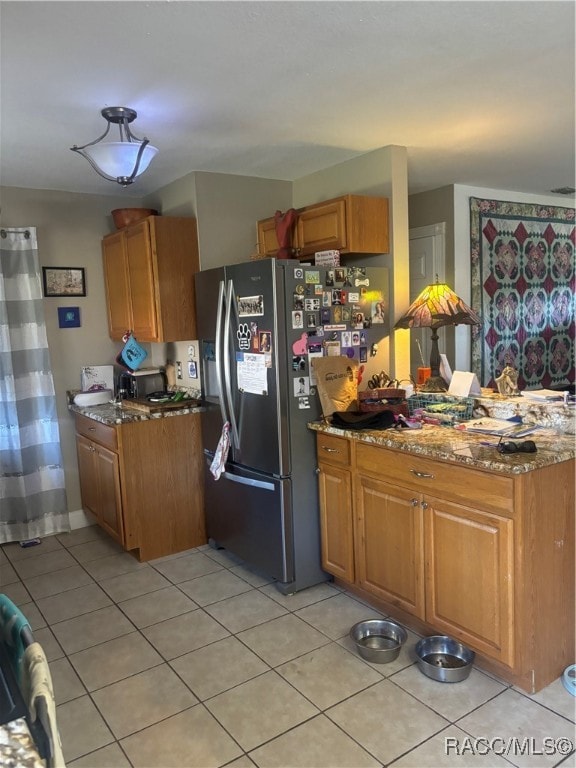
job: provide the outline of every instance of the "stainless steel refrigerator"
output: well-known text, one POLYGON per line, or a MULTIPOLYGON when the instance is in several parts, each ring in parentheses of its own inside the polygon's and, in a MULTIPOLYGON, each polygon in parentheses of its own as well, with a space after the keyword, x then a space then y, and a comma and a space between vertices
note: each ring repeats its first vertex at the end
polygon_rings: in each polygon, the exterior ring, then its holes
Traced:
POLYGON ((389 332, 388 273, 385 268, 307 266, 292 260, 261 259, 200 272, 195 279, 198 337, 200 343, 202 395, 207 408, 201 415, 205 463, 205 502, 207 533, 212 546, 224 548, 275 580, 280 592, 291 593, 328 579, 321 567, 315 436, 306 424, 322 416, 311 363, 313 355, 344 354, 369 368, 375 344, 389 332), (211 465, 225 422, 229 423, 230 446, 226 463, 218 479, 212 474, 211 465))

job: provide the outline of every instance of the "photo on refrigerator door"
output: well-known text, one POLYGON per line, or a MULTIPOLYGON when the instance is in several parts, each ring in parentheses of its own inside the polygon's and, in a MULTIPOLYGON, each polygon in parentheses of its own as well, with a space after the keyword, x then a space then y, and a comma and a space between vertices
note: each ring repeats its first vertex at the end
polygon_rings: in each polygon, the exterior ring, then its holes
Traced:
POLYGON ((293 382, 295 396, 304 396, 310 394, 310 380, 308 376, 300 376, 302 377, 295 378, 293 382))
POLYGON ((272 348, 271 333, 270 331, 259 331, 259 352, 264 353, 271 352, 272 348))
POLYGON ((303 313, 300 311, 292 311, 292 329, 300 329, 304 327, 303 317, 303 313))
POLYGON ((238 317, 261 316, 264 314, 264 302, 262 294, 257 296, 250 296, 238 297, 237 303, 238 309, 238 317))

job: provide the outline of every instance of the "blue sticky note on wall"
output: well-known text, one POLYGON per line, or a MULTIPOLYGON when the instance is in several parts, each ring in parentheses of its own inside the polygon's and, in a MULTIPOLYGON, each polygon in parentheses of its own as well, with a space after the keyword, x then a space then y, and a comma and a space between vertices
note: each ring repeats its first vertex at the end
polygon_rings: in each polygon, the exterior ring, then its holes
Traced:
POLYGON ((59 328, 80 327, 80 314, 79 307, 58 307, 58 312, 59 328))

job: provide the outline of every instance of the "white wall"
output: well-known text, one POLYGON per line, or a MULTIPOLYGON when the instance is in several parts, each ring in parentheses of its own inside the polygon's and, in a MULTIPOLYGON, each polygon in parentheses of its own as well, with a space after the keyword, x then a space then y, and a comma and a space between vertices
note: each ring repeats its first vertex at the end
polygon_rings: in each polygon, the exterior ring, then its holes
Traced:
MULTIPOLYGON (((470 245, 470 217, 469 198, 472 197, 510 202, 552 206, 557 207, 574 207, 576 199, 558 195, 544 196, 501 190, 460 185, 454 185, 454 290, 465 302, 470 303, 471 297, 470 245), (458 254, 469 254, 467 259, 458 258, 458 254)), ((471 335, 468 327, 463 325, 455 327, 455 370, 469 370, 471 357, 471 335)))

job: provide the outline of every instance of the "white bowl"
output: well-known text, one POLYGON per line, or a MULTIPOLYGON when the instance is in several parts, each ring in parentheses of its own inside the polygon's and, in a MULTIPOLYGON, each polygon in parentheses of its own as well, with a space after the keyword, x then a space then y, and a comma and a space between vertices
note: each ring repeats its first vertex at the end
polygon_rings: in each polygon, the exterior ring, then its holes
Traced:
POLYGON ((113 397, 112 389, 104 389, 106 390, 90 391, 77 393, 74 397, 74 403, 79 406, 84 406, 82 407, 108 403, 113 397))

